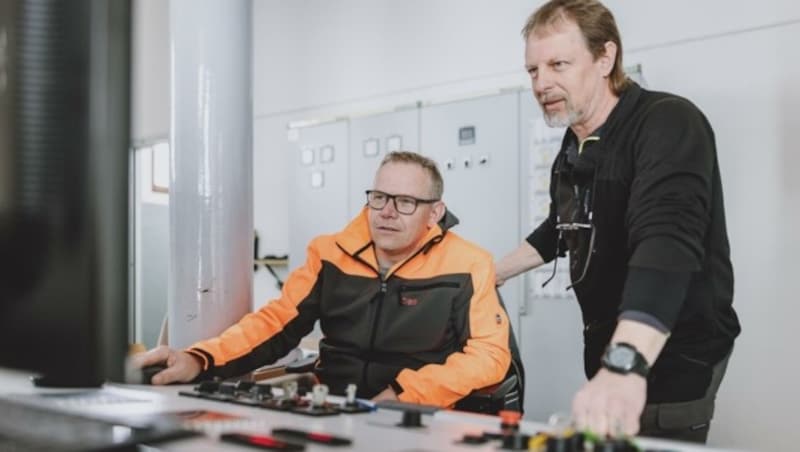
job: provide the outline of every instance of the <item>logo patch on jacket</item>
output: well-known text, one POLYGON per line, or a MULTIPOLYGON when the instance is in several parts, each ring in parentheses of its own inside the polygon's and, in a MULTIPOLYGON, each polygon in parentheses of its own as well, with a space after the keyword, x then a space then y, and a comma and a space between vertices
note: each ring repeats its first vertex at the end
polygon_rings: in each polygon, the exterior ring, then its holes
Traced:
POLYGON ((403 306, 416 306, 418 303, 418 299, 416 298, 409 297, 405 296, 401 296, 400 301, 400 305, 403 306))

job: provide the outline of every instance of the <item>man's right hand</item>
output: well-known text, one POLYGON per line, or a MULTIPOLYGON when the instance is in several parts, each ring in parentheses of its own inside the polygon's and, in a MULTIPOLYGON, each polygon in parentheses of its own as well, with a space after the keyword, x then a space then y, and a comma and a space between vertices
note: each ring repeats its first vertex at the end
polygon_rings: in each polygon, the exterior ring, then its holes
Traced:
POLYGON ((166 365, 166 368, 152 377, 151 384, 156 385, 163 385, 171 383, 183 383, 190 382, 199 375, 202 370, 201 364, 195 357, 188 353, 183 351, 174 350, 166 346, 160 346, 146 352, 135 355, 131 358, 132 367, 139 368, 154 365, 166 365))

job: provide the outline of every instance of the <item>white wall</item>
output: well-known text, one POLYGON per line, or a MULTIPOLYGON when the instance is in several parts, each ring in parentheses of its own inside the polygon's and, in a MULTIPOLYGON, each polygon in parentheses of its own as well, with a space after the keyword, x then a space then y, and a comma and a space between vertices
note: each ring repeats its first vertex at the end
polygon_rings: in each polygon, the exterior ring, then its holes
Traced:
MULTIPOLYGON (((716 130, 736 278, 735 305, 744 326, 719 396, 717 416, 711 431, 710 444, 761 450, 792 450, 800 435, 794 424, 794 407, 800 405, 800 392, 794 387, 799 368, 793 343, 796 319, 800 314, 790 283, 799 269, 800 241, 791 234, 800 228, 800 182, 796 176, 800 163, 793 133, 800 129, 800 64, 795 47, 800 37, 800 3, 790 0, 769 0, 748 3, 723 0, 608 1, 622 28, 627 64, 640 63, 650 87, 673 91, 693 99, 705 112, 716 130)), ((289 121, 353 113, 527 83, 522 67, 523 44, 518 34, 528 13, 541 2, 508 0, 502 2, 450 0, 377 1, 373 0, 306 1, 254 0, 255 224, 261 234, 262 252, 285 252, 288 248, 288 147, 285 126, 289 121)), ((168 97, 159 89, 168 84, 167 65, 135 70, 135 83, 150 83, 134 113, 136 138, 168 129, 168 97)), ((256 276, 256 302, 270 296, 270 282, 256 276)), ((147 27, 165 27, 166 18, 147 16, 147 27)), ((137 0, 137 4, 155 5, 156 0, 137 0)), ((154 53, 163 57, 163 48, 155 48, 154 53)))

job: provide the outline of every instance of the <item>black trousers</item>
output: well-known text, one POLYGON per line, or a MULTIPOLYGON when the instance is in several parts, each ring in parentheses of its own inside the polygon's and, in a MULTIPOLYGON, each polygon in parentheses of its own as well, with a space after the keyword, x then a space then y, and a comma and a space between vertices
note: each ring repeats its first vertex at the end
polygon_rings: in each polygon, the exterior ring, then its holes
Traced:
POLYGON ((706 443, 711 421, 714 411, 716 395, 726 370, 730 355, 730 353, 713 368, 711 383, 704 396, 700 399, 685 402, 669 403, 647 404, 640 419, 640 430, 638 435, 650 437, 699 443, 706 443))

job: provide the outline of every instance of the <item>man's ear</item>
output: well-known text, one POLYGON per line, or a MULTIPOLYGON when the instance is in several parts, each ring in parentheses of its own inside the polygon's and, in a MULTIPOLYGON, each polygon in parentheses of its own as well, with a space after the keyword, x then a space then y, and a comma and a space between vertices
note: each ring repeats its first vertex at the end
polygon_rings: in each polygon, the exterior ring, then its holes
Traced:
POLYGON ((428 223, 428 228, 435 226, 444 216, 446 211, 446 207, 445 203, 441 201, 436 201, 432 206, 432 207, 428 223))
POLYGON ((600 62, 602 66, 603 74, 604 77, 609 77, 614 67, 616 59, 616 55, 618 51, 617 45, 611 41, 607 41, 604 46, 605 48, 605 53, 599 57, 600 62))

